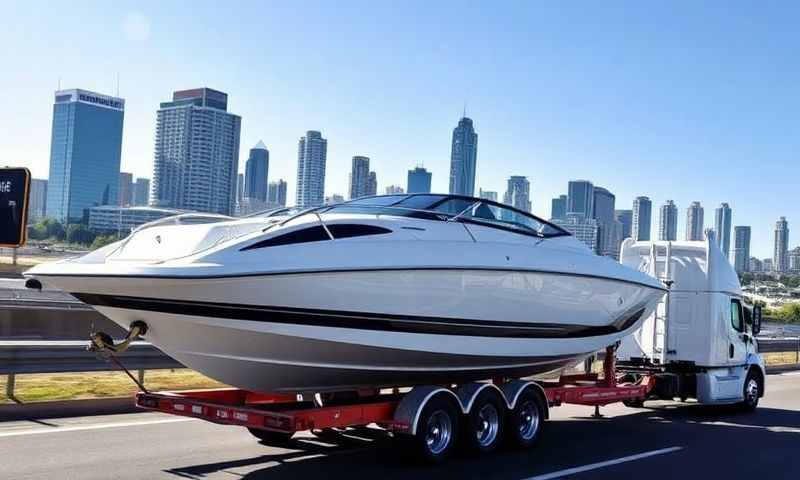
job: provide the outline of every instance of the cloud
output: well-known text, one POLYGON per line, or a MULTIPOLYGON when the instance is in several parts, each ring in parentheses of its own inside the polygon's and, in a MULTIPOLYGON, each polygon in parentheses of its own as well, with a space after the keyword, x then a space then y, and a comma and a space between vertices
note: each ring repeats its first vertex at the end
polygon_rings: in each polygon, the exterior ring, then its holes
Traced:
POLYGON ((123 20, 122 29, 125 36, 129 41, 139 42, 143 42, 149 39, 150 33, 150 20, 142 14, 137 12, 132 13, 128 13, 123 20))

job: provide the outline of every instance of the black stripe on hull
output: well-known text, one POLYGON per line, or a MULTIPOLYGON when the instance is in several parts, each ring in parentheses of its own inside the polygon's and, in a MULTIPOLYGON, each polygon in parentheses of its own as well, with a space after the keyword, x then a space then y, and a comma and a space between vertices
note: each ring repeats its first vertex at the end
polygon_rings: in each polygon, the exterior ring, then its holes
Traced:
POLYGON ((72 293, 76 298, 89 305, 173 314, 264 322, 271 323, 408 333, 467 336, 514 338, 582 338, 607 335, 626 330, 636 323, 644 312, 644 308, 623 314, 619 319, 606 326, 593 326, 568 324, 513 322, 398 315, 368 312, 359 312, 234 304, 79 293, 72 293))

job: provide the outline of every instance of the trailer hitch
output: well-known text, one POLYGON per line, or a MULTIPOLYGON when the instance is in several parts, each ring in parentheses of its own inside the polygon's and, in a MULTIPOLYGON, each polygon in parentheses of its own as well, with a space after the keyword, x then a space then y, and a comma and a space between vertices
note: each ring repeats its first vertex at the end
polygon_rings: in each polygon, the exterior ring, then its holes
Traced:
POLYGON ((111 336, 104 332, 94 332, 90 334, 91 343, 87 348, 87 350, 103 355, 121 353, 128 349, 133 341, 137 340, 141 335, 145 335, 148 329, 147 324, 140 320, 131 323, 130 328, 126 336, 123 340, 116 344, 111 336))

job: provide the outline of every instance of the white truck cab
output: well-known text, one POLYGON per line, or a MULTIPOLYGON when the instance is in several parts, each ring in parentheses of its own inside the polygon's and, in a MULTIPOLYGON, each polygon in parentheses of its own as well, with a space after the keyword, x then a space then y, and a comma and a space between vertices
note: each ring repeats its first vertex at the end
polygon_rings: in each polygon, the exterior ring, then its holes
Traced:
POLYGON ((754 409, 764 392, 765 370, 755 337, 760 330, 761 316, 760 307, 750 308, 744 305, 739 279, 732 266, 711 237, 703 241, 669 242, 636 242, 628 238, 622 244, 620 261, 627 266, 647 273, 663 281, 669 290, 655 311, 633 335, 624 338, 617 351, 620 369, 632 373, 647 371, 656 374, 657 382, 654 392, 659 398, 695 398, 702 403, 719 404, 739 404, 748 409, 754 409))

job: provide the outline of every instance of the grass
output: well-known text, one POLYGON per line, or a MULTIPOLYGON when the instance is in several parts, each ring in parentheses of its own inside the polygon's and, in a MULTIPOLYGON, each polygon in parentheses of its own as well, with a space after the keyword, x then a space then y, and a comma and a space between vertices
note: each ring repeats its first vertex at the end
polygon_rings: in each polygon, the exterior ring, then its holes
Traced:
MULTIPOLYGON (((69 400, 93 398, 130 397, 140 389, 122 372, 84 372, 82 373, 47 374, 28 374, 16 376, 15 389, 16 399, 24 403, 43 401, 69 400)), ((188 369, 176 369, 174 370, 149 370, 145 372, 145 386, 150 390, 181 390, 225 387, 225 385, 188 369)), ((3 376, 0 379, 0 403, 8 403, 12 400, 5 396, 7 377, 3 376)))

